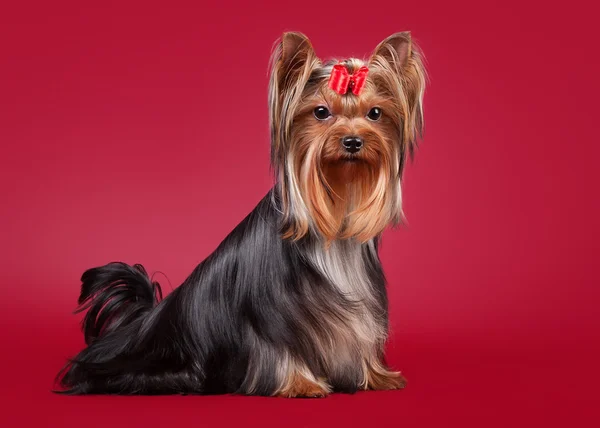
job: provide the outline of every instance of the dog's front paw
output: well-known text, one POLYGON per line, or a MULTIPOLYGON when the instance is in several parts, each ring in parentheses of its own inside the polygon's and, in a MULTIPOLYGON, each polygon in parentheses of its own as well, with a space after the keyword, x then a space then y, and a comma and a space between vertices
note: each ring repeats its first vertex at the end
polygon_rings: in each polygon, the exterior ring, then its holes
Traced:
POLYGON ((368 376, 368 383, 367 388, 373 390, 389 390, 404 389, 407 383, 406 379, 400 372, 396 372, 385 370, 380 371, 370 370, 368 376))
POLYGON ((323 382, 315 382, 300 375, 293 375, 284 389, 277 393, 278 396, 290 398, 323 398, 329 395, 330 391, 329 387, 323 382))

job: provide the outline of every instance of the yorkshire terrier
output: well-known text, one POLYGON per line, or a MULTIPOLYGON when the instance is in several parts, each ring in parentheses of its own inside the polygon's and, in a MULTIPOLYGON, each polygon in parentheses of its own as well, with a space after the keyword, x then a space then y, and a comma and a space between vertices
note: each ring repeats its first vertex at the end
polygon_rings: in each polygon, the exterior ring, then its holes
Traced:
POLYGON ((367 62, 355 58, 321 63, 306 36, 291 31, 280 38, 272 55, 269 94, 272 162, 276 184, 256 207, 191 274, 185 281, 163 300, 159 284, 151 280, 142 266, 116 262, 87 270, 83 275, 78 312, 88 310, 81 324, 87 347, 71 360, 58 375, 62 392, 70 394, 205 394, 229 393, 290 397, 323 397, 335 391, 384 390, 404 388, 404 376, 388 368, 383 358, 388 326, 385 280, 377 250, 383 229, 401 221, 401 178, 406 159, 412 155, 423 126, 422 102, 426 79, 421 54, 408 32, 393 34, 378 45, 367 62))

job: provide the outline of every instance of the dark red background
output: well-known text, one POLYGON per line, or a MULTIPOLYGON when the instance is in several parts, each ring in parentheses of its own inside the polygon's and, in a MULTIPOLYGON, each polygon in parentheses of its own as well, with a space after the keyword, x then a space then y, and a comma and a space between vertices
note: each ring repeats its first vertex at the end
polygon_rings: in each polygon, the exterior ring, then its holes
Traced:
POLYGON ((16 2, 3 5, 0 15, 1 271, 0 325, 1 329, 0 426, 181 426, 190 422, 197 426, 475 426, 592 426, 592 405, 598 404, 599 317, 598 264, 599 249, 598 124, 598 11, 575 1, 554 6, 549 2, 454 2, 424 0, 351 3, 338 1, 203 5, 199 2, 152 4, 148 2, 16 2), (382 257, 389 280, 391 323, 390 363, 404 372, 410 383, 405 391, 336 395, 324 400, 294 400, 236 397, 66 397, 50 394, 56 372, 83 344, 74 310, 82 270, 114 260, 144 263, 150 271, 164 271, 170 280, 160 277, 166 291, 180 282, 256 204, 271 185, 268 162, 267 66, 272 43, 285 29, 306 32, 321 57, 367 56, 379 41, 395 31, 410 30, 425 52, 431 80, 425 97, 426 135, 414 162, 407 170, 404 191, 408 226, 385 234, 382 257))

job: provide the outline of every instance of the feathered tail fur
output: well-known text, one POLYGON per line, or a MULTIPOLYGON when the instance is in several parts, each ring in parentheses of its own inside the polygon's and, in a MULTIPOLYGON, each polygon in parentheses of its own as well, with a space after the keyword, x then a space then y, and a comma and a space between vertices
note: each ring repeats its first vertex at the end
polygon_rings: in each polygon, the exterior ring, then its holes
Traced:
MULTIPOLYGON (((182 359, 180 349, 175 345, 154 348, 148 344, 169 343, 173 332, 168 328, 152 328, 159 320, 163 305, 157 307, 162 300, 162 292, 159 284, 151 280, 143 266, 139 264, 131 266, 124 263, 116 262, 87 270, 82 276, 82 283, 77 312, 87 311, 81 325, 87 347, 68 363, 59 374, 57 379, 65 394, 116 393, 175 393, 187 390, 198 384, 183 367, 189 367, 182 359)), ((172 324, 167 320, 167 327, 172 324)))
POLYGON ((80 295, 78 301, 79 306, 75 313, 87 311, 82 323, 82 327, 86 344, 90 343, 101 335, 111 332, 142 317, 162 300, 162 291, 158 282, 152 282, 142 264, 136 264, 132 266, 119 262, 114 262, 101 267, 92 268, 84 272, 81 279, 82 283, 80 295))

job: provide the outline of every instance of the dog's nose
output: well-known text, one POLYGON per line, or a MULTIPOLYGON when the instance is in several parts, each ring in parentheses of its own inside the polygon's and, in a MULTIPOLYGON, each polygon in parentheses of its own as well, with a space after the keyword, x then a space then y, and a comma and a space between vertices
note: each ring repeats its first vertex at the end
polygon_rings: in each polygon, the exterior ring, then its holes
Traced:
POLYGON ((358 152, 362 147, 363 145, 363 139, 357 136, 347 136, 342 138, 342 144, 346 151, 353 154, 358 152))

